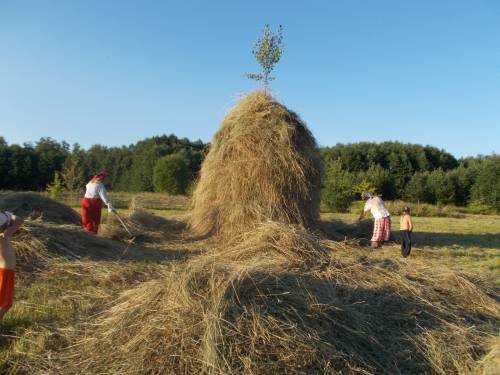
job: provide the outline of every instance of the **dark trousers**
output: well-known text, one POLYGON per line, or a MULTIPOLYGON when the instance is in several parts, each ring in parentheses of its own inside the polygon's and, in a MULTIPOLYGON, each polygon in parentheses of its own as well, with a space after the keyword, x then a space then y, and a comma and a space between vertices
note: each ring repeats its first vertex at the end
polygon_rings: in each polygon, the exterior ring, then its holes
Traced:
POLYGON ((411 232, 407 230, 400 230, 401 240, 401 252, 403 257, 406 257, 410 255, 411 249, 411 232))

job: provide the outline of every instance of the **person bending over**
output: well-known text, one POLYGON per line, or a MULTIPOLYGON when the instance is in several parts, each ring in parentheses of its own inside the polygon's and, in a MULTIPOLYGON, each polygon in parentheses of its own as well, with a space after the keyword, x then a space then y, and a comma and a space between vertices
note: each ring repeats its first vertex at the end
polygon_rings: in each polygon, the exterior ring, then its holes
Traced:
POLYGON ((385 206, 383 200, 379 197, 365 192, 362 196, 365 201, 365 205, 359 217, 358 221, 362 220, 369 210, 375 219, 373 233, 371 240, 371 244, 372 248, 378 248, 382 243, 390 240, 391 230, 391 222, 390 213, 385 206))

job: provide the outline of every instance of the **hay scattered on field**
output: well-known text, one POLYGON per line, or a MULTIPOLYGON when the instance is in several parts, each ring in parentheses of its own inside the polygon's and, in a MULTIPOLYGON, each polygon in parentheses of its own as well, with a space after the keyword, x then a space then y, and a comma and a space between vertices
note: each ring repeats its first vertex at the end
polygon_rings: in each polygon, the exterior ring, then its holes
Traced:
MULTIPOLYGON (((137 208, 127 216, 121 218, 134 237, 138 240, 146 240, 173 239, 181 236, 185 228, 185 223, 181 221, 168 219, 158 216, 152 214, 143 209, 137 208)), ((129 240, 129 235, 115 215, 106 215, 103 219, 103 221, 99 228, 99 236, 105 238, 122 241, 129 240)))
POLYGON ((314 138, 306 126, 298 116, 263 92, 255 92, 242 99, 228 114, 213 139, 208 153, 202 165, 199 181, 193 196, 193 209, 189 224, 192 231, 198 235, 216 235, 229 237, 249 229, 257 224, 268 221, 274 221, 311 227, 315 226, 319 218, 319 202, 322 168, 321 158, 314 138))
POLYGON ((119 257, 120 249, 116 242, 111 241, 92 235, 85 233, 79 226, 71 225, 53 225, 44 223, 39 220, 35 221, 26 222, 11 240, 16 251, 16 255, 22 265, 29 265, 34 263, 52 258, 55 256, 60 256, 71 259, 91 258, 98 259, 107 259, 119 257))
POLYGON ((374 222, 370 219, 369 219, 351 224, 346 223, 340 220, 322 221, 319 226, 322 234, 331 239, 342 241, 343 240, 355 240, 360 243, 365 244, 371 240, 374 222))
POLYGON ((329 263, 306 269, 284 263, 278 254, 237 261, 229 260, 223 252, 205 254, 164 273, 159 279, 148 282, 122 294, 116 304, 102 315, 77 344, 61 354, 61 360, 51 366, 65 373, 103 374, 107 373, 136 374, 246 373, 315 374, 435 373, 460 374, 474 372, 479 359, 487 352, 489 340, 496 334, 500 315, 497 302, 480 288, 468 274, 452 272, 446 268, 429 268, 425 263, 417 261, 368 259, 357 248, 349 248, 344 251, 337 250, 329 263))
POLYGON ((82 222, 80 216, 70 207, 43 196, 37 193, 29 192, 0 192, 0 207, 2 210, 11 211, 23 218, 40 218, 44 221, 61 224, 73 224, 78 225, 82 222))

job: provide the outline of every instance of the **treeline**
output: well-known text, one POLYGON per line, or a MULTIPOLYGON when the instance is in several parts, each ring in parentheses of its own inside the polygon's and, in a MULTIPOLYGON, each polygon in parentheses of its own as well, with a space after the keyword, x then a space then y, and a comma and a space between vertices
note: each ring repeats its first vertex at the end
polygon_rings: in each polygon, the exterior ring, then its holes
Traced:
POLYGON ((473 157, 458 160, 447 152, 434 147, 392 142, 382 143, 359 143, 323 148, 322 153, 325 164, 325 175, 323 191, 323 203, 327 209, 337 211, 346 211, 353 201, 360 198, 361 191, 373 191, 388 200, 401 199, 406 201, 436 204, 452 204, 460 206, 473 205, 479 209, 500 211, 500 156, 473 157))
MULTIPOLYGON (((190 181, 194 179, 199 170, 206 146, 202 141, 191 141, 185 138, 181 139, 173 135, 165 135, 145 139, 133 145, 118 147, 108 147, 100 145, 95 145, 86 150, 75 144, 71 147, 65 142, 58 142, 50 138, 43 138, 34 144, 26 143, 22 146, 14 144, 8 145, 4 138, 0 137, 0 189, 19 190, 45 190, 50 183, 63 183, 68 190, 80 189, 92 175, 99 171, 107 171, 110 175, 109 185, 112 190, 137 192, 144 191, 154 191, 154 169, 160 159, 174 155, 174 159, 177 164, 177 171, 186 180, 177 193, 183 193, 190 181)), ((156 190, 162 190, 158 185, 156 190)))
MULTIPOLYGON (((435 147, 391 142, 378 143, 358 143, 322 148, 321 152, 325 163, 325 176, 323 186, 322 202, 325 209, 337 211, 347 210, 353 201, 359 199, 361 191, 373 191, 388 200, 403 199, 407 201, 437 204, 473 205, 487 209, 500 211, 500 156, 473 157, 458 160, 452 155, 435 147)), ((43 138, 33 144, 27 143, 23 145, 9 144, 0 136, 0 189, 19 190, 45 190, 50 184, 54 191, 63 188, 73 191, 80 190, 92 175, 98 171, 107 171, 111 177, 109 183, 111 189, 118 191, 140 192, 145 191, 163 191, 175 194, 185 194, 198 173, 208 145, 199 140, 194 142, 185 138, 181 139, 173 135, 165 135, 145 139, 132 145, 120 147, 110 147, 95 145, 86 150, 76 144, 70 147, 66 142, 58 142, 49 138, 43 138)))

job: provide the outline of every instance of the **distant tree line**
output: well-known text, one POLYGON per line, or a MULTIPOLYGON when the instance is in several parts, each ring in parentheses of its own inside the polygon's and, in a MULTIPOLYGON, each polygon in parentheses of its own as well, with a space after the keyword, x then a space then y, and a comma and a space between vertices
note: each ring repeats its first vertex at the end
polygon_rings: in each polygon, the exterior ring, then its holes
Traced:
POLYGON ((402 199, 406 201, 436 204, 452 204, 460 206, 473 205, 500 211, 500 156, 482 156, 466 158, 458 160, 447 152, 434 147, 394 142, 370 143, 342 144, 322 149, 322 153, 325 164, 325 176, 323 190, 323 203, 327 209, 338 211, 346 211, 353 201, 360 198, 361 191, 369 191, 377 193, 387 200, 402 199))
POLYGON ((107 171, 110 175, 109 187, 114 190, 135 192, 148 191, 166 191, 174 185, 173 193, 184 194, 190 182, 194 180, 200 168, 202 159, 207 145, 200 141, 191 141, 185 138, 181 139, 173 135, 165 135, 145 139, 129 146, 111 147, 95 145, 86 150, 75 144, 71 147, 65 142, 60 143, 50 138, 42 138, 34 144, 26 143, 22 146, 14 144, 8 145, 4 138, 0 137, 0 189, 44 191, 50 184, 62 185, 69 190, 77 190, 82 188, 92 175, 99 171, 107 171), (155 167, 159 162, 166 164, 161 159, 171 155, 176 155, 164 170, 156 169, 161 176, 154 176, 155 167), (172 180, 167 177, 170 170, 175 174, 174 178, 184 180, 178 184, 172 184, 172 180))
MULTIPOLYGON (((321 152, 325 163, 325 174, 322 193, 322 203, 326 209, 338 211, 347 210, 353 201, 360 198, 361 191, 373 191, 388 200, 403 199, 407 201, 437 204, 474 205, 500 212, 500 155, 472 157, 458 160, 447 152, 433 147, 395 142, 340 144, 335 146, 322 148, 321 152)), ((0 136, 0 189, 41 191, 48 189, 50 193, 62 189, 78 192, 93 174, 99 171, 107 171, 110 175, 109 188, 118 191, 140 192, 145 191, 162 191, 177 195, 186 193, 196 178, 208 145, 199 140, 194 142, 174 135, 165 135, 145 139, 129 146, 113 147, 95 145, 85 150, 77 144, 70 147, 67 142, 58 142, 50 138, 41 138, 37 143, 9 144, 0 136)))

